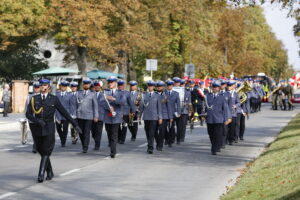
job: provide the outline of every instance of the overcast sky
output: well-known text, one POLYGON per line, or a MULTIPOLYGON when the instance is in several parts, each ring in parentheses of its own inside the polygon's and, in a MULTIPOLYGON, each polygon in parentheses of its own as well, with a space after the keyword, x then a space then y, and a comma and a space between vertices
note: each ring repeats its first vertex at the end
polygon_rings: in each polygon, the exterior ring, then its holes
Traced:
POLYGON ((263 5, 263 6, 268 24, 271 26, 273 31, 276 35, 278 39, 282 40, 283 43, 288 51, 289 63, 293 65, 295 70, 300 70, 300 58, 298 52, 299 50, 300 52, 299 44, 293 34, 293 27, 296 23, 296 20, 293 18, 287 18, 287 13, 288 15, 289 10, 280 8, 280 5, 276 4, 271 5, 267 3, 263 5))

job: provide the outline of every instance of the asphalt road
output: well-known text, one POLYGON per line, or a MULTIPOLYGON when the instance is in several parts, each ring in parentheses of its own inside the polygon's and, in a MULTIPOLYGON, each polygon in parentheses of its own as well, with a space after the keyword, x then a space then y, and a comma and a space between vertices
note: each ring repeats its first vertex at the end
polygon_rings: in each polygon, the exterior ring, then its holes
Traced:
POLYGON ((8 118, 0 118, 0 199, 20 199, 24 200, 41 199, 49 200, 60 199, 78 199, 82 200, 89 199, 113 200, 117 199, 144 200, 160 199, 165 200, 169 199, 178 200, 186 199, 193 200, 211 200, 218 199, 226 190, 226 186, 233 185, 241 170, 247 162, 251 161, 261 153, 266 145, 272 141, 280 131, 298 111, 297 107, 294 111, 270 111, 270 105, 264 105, 262 112, 251 115, 246 124, 245 140, 228 147, 216 156, 210 155, 210 145, 206 127, 197 126, 192 133, 187 129, 186 142, 179 145, 174 145, 173 148, 165 147, 163 152, 156 152, 152 155, 146 154, 146 140, 142 125, 139 129, 137 141, 133 142, 129 141, 130 133, 128 132, 126 144, 117 146, 119 155, 114 159, 108 158, 109 152, 106 134, 104 130, 100 151, 96 152, 92 150, 94 144, 92 139, 88 154, 81 154, 81 144, 72 145, 69 135, 66 149, 61 147, 57 137, 55 150, 52 156, 52 162, 55 176, 53 180, 40 184, 36 182, 40 158, 39 155, 31 153, 31 140, 25 145, 21 145, 19 126, 17 119, 23 115, 13 114, 8 118))

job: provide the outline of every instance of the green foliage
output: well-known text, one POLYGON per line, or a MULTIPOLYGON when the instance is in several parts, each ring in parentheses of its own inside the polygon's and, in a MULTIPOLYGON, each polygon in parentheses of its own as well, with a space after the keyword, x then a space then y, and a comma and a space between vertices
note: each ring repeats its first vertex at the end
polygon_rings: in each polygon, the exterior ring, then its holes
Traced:
POLYGON ((300 133, 299 129, 300 115, 297 115, 281 133, 278 137, 263 154, 259 157, 244 170, 242 175, 239 179, 237 184, 230 189, 228 193, 221 198, 223 200, 255 200, 259 199, 270 200, 295 200, 300 198, 300 170, 299 166, 300 160, 299 156, 300 150, 299 141, 300 143, 300 133))
MULTIPOLYGON (((87 66, 87 60, 99 63, 112 70, 118 64, 119 72, 124 73, 129 77, 141 79, 145 73, 145 58, 155 58, 159 60, 159 69, 154 73, 155 79, 165 79, 171 76, 183 76, 184 64, 192 62, 196 65, 196 76, 202 78, 208 73, 212 76, 227 76, 233 72, 238 76, 260 72, 264 72, 276 78, 285 78, 291 73, 292 69, 287 63, 287 56, 282 44, 277 40, 267 24, 260 7, 253 6, 255 1, 233 1, 237 3, 250 3, 252 7, 232 7, 224 0, 117 0, 68 0, 34 1, 30 0, 20 1, 5 0, 0 2, 0 14, 5 17, 0 18, 0 47, 4 49, 13 44, 21 42, 22 37, 29 37, 36 38, 43 36, 45 32, 56 40, 68 53, 66 61, 75 61, 83 75, 87 66)), ((286 0, 284 5, 289 5, 286 0)))
POLYGON ((26 80, 32 80, 32 73, 43 69, 47 68, 47 64, 44 60, 37 57, 39 52, 36 45, 32 44, 31 45, 27 44, 32 42, 30 41, 28 37, 23 39, 28 39, 17 45, 12 48, 8 48, 4 50, 0 50, 0 76, 5 78, 7 81, 23 79, 26 80))

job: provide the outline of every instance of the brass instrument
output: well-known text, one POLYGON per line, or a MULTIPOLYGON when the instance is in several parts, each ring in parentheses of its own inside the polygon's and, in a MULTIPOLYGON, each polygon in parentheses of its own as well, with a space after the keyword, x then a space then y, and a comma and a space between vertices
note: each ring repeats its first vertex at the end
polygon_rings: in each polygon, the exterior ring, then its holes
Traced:
POLYGON ((246 93, 251 91, 252 89, 252 88, 249 83, 248 81, 244 82, 236 91, 239 95, 240 99, 240 103, 242 104, 246 102, 247 98, 248 98, 246 93))
POLYGON ((281 89, 281 86, 278 87, 268 94, 267 97, 268 98, 276 92, 281 89))
POLYGON ((128 126, 133 126, 133 123, 135 114, 133 113, 129 113, 129 119, 128 126))
POLYGON ((196 112, 195 111, 191 120, 193 123, 199 122, 200 120, 199 119, 199 115, 197 111, 196 112))

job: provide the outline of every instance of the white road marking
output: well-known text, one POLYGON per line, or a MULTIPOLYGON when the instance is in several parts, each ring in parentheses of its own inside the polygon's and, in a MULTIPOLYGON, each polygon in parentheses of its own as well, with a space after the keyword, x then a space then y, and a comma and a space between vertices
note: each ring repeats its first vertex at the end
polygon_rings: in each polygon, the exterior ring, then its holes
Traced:
POLYGON ((138 148, 144 147, 147 146, 148 143, 144 143, 144 144, 138 146, 138 148))
POLYGON ((80 171, 80 169, 72 169, 74 170, 70 170, 59 175, 60 176, 64 176, 74 173, 78 171, 80 171))
POLYGON ((18 148, 22 148, 30 146, 28 145, 21 145, 17 146, 14 147, 18 148))
POLYGON ((4 198, 17 194, 14 192, 10 192, 6 193, 0 196, 0 199, 4 199, 4 198))
POLYGON ((7 149, 0 149, 0 151, 10 151, 14 149, 10 149, 6 148, 7 149))

